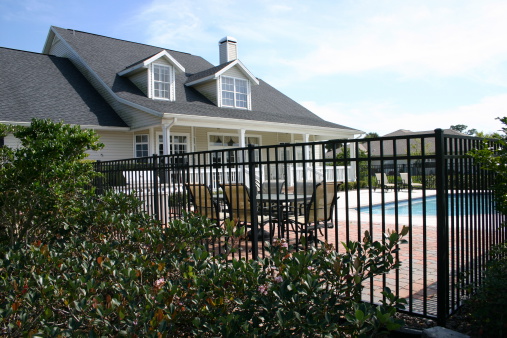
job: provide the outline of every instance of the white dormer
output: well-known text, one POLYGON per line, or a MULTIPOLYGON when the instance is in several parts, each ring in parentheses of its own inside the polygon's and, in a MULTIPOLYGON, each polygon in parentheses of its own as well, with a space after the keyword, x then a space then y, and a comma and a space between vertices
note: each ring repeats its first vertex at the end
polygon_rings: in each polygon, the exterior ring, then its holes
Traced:
POLYGON ((185 73, 184 67, 170 55, 167 51, 163 50, 149 58, 133 65, 118 73, 119 76, 126 76, 135 84, 150 98, 160 100, 174 101, 176 96, 175 93, 175 77, 176 73, 185 73))

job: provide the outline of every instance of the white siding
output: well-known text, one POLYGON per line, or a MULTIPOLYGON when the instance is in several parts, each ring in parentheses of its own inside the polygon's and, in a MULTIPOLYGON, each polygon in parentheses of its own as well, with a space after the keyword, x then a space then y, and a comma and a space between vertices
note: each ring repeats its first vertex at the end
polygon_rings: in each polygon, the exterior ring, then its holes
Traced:
POLYGON ((147 70, 143 70, 129 77, 130 80, 146 95, 148 95, 148 72, 147 70))
POLYGON ((217 91, 217 81, 210 81, 208 82, 203 84, 199 84, 194 86, 193 87, 199 92, 215 104, 217 105, 218 104, 217 91))
POLYGON ((248 80, 248 78, 239 70, 237 66, 236 66, 229 69, 221 75, 224 76, 233 77, 248 80))
POLYGON ((8 135, 4 137, 4 145, 11 148, 16 148, 20 146, 21 144, 21 142, 11 134, 8 135))
MULTIPOLYGON (((131 132, 96 131, 100 138, 100 142, 104 143, 105 147, 98 151, 89 151, 89 157, 86 159, 99 160, 110 160, 131 158, 133 153, 133 137, 131 132)), ((4 145, 12 148, 16 148, 20 146, 21 142, 11 134, 8 134, 4 139, 4 145)))
POLYGON ((107 161, 108 160, 124 159, 133 157, 133 137, 131 132, 119 132, 101 131, 97 131, 97 133, 100 137, 100 142, 104 143, 105 147, 98 151, 90 151, 88 159, 107 161))

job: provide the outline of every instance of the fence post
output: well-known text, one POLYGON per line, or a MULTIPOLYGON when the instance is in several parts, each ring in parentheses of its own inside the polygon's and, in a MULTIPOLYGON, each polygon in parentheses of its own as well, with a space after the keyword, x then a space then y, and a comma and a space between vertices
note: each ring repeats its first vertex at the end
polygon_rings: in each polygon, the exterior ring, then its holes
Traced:
POLYGON ((449 235, 447 190, 448 188, 447 171, 445 157, 445 149, 446 145, 442 129, 435 129, 435 136, 436 173, 437 223, 437 323, 442 326, 445 325, 449 312, 449 235))
POLYGON ((257 190, 255 182, 255 167, 254 158, 255 160, 254 151, 254 146, 250 144, 248 147, 248 157, 249 179, 249 184, 250 188, 249 190, 250 198, 252 229, 251 228, 252 242, 252 258, 256 260, 258 259, 258 236, 259 238, 258 221, 257 202, 256 198, 257 194, 257 190))
POLYGON ((154 210, 155 216, 157 220, 160 220, 159 213, 159 205, 160 199, 159 201, 158 176, 158 156, 157 154, 153 154, 153 186, 154 210))

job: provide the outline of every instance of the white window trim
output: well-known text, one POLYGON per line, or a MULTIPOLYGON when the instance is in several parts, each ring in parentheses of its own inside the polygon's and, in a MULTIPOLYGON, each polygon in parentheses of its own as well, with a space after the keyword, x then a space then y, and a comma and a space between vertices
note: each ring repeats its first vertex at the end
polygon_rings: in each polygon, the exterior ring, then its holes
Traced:
POLYGON ((148 88, 149 98, 156 100, 169 101, 175 101, 175 71, 173 66, 165 64, 155 62, 150 64, 148 71, 148 88), (154 80, 154 69, 155 65, 169 68, 169 98, 155 97, 154 80))
POLYGON ((147 144, 148 146, 148 152, 147 156, 149 156, 150 152, 150 144, 149 140, 150 140, 149 134, 134 134, 133 137, 133 157, 136 158, 141 158, 137 156, 137 143, 138 145, 136 138, 138 136, 147 136, 148 138, 147 142, 143 142, 139 144, 147 144))
POLYGON ((219 77, 218 82, 217 90, 218 102, 219 107, 230 108, 240 109, 247 110, 251 110, 251 85, 249 80, 243 78, 239 78, 230 76, 225 76, 223 75, 219 77), (234 91, 234 106, 231 106, 223 105, 222 96, 222 80, 223 78, 227 78, 234 79, 234 81, 239 80, 245 81, 246 83, 247 107, 240 107, 236 106, 236 91, 234 91))
MULTIPOLYGON (((187 153, 190 152, 190 134, 188 133, 178 133, 172 132, 171 131, 170 136, 174 137, 175 136, 185 136, 187 141, 186 143, 187 153)), ((156 140, 157 154, 159 154, 159 148, 161 143, 159 141, 159 137, 163 135, 163 133, 161 132, 157 132, 156 135, 156 140)), ((169 140, 168 143, 172 147, 173 145, 169 140)), ((173 154, 172 149, 170 154, 173 154)))

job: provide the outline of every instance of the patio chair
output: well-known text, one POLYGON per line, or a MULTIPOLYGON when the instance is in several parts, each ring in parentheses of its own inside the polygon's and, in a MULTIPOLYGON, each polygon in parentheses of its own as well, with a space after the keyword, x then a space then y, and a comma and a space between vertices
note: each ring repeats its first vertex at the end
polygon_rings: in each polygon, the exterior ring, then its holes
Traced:
POLYGON ((297 234, 307 234, 307 238, 316 241, 314 233, 317 229, 322 236, 324 236, 323 229, 328 228, 333 228, 332 216, 336 206, 338 198, 337 194, 339 186, 344 182, 329 182, 325 183, 321 182, 316 186, 310 201, 305 208, 304 213, 297 215, 298 217, 293 219, 289 218, 288 223, 292 226, 292 230, 297 234))
POLYGON ((390 189, 396 189, 396 185, 393 183, 389 183, 387 176, 385 173, 378 173, 374 174, 376 175, 378 186, 382 187, 381 188, 386 190, 386 191, 390 189))
POLYGON ((194 213, 199 215, 204 216, 220 224, 220 208, 216 200, 213 199, 213 195, 210 189, 207 185, 201 184, 191 184, 187 183, 185 186, 189 194, 194 207, 194 213))
POLYGON ((400 173, 401 181, 402 179, 402 184, 403 186, 409 188, 407 189, 419 188, 423 188, 423 184, 419 183, 416 183, 412 182, 411 176, 409 179, 409 174, 407 173, 400 173))
MULTIPOLYGON (((244 184, 219 184, 224 194, 225 200, 229 213, 229 219, 234 220, 237 224, 241 224, 251 228, 252 220, 252 211, 250 197, 248 189, 244 184)), ((272 227, 271 220, 259 215, 258 219, 259 229, 259 238, 257 239, 264 240, 269 239, 274 230, 272 227), (263 227, 270 222, 270 232, 265 231, 263 227)), ((251 230, 246 234, 251 241, 253 238, 251 230)))
POLYGON ((259 190, 263 193, 275 194, 279 194, 283 193, 285 185, 285 181, 283 180, 270 180, 272 181, 267 181, 262 183, 261 190, 259 190))

